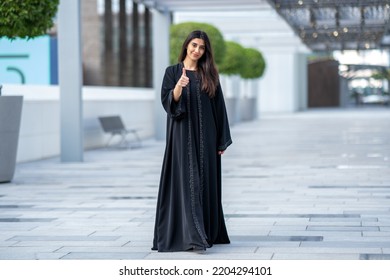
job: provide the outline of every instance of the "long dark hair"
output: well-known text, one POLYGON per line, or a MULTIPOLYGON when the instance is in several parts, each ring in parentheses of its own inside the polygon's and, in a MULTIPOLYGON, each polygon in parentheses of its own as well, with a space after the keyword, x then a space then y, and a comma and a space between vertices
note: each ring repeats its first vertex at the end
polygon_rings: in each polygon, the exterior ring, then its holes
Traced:
POLYGON ((187 54, 187 47, 190 42, 195 38, 202 39, 205 44, 205 51, 201 58, 198 61, 197 65, 198 69, 198 73, 200 73, 202 84, 202 90, 208 93, 209 97, 214 97, 219 82, 219 78, 217 68, 215 64, 214 59, 213 53, 210 41, 207 35, 204 31, 199 30, 195 30, 190 33, 187 37, 183 44, 179 57, 179 62, 183 62, 187 54))

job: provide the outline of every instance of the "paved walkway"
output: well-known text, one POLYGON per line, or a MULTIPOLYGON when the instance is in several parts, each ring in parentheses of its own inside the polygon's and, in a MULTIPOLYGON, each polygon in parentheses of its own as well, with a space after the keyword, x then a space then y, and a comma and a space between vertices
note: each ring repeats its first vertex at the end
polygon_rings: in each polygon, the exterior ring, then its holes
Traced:
POLYGON ((60 163, 58 158, 34 162, 19 164, 13 182, 0 185, 0 259, 259 259, 333 259, 390 259, 390 109, 383 108, 369 109, 339 109, 313 110, 295 114, 263 116, 260 121, 239 124, 232 127, 233 144, 223 157, 223 200, 228 229, 232 243, 228 245, 216 245, 203 255, 189 252, 171 253, 158 253, 151 250, 156 198, 164 143, 151 140, 145 141, 142 148, 124 150, 102 149, 85 152, 85 163, 60 163))

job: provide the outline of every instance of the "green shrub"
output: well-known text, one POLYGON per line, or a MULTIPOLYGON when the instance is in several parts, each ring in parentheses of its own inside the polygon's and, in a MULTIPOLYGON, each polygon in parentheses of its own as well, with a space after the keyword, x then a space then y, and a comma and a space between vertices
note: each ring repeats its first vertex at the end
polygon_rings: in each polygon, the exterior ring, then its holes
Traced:
POLYGON ((6 37, 12 39, 17 37, 22 38, 32 38, 46 34, 49 28, 53 27, 53 19, 57 12, 59 0, 2 0, 0 3, 0 37, 6 37))
POLYGON ((225 55, 222 62, 219 67, 219 71, 221 74, 232 75, 239 74, 244 64, 245 49, 239 44, 235 42, 230 41, 226 41, 225 43, 226 49, 225 55))
POLYGON ((217 28, 212 25, 204 23, 192 22, 185 22, 177 24, 171 26, 170 31, 170 63, 173 64, 178 62, 178 57, 180 53, 182 45, 189 33, 195 30, 201 30, 206 32, 209 38, 213 49, 214 57, 216 64, 219 65, 222 61, 225 54, 225 44, 223 36, 221 32, 217 28))
POLYGON ((265 61, 262 55, 258 50, 251 48, 245 48, 244 51, 244 67, 241 68, 240 75, 243 79, 253 79, 261 77, 263 75, 265 68, 265 61))

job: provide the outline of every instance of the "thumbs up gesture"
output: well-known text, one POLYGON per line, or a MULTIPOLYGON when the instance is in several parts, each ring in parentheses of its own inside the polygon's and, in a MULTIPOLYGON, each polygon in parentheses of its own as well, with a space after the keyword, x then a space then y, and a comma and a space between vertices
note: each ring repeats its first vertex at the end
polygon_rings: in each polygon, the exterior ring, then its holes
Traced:
POLYGON ((186 70, 183 66, 182 71, 182 75, 179 80, 177 84, 181 87, 185 87, 187 86, 189 82, 189 78, 186 75, 186 70))

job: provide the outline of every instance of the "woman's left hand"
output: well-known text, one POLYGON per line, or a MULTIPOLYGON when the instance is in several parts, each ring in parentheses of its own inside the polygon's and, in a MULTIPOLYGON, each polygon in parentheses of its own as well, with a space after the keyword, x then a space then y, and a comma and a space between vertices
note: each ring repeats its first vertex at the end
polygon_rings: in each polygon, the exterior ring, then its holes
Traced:
POLYGON ((218 155, 223 155, 224 153, 224 151, 218 151, 218 155))

